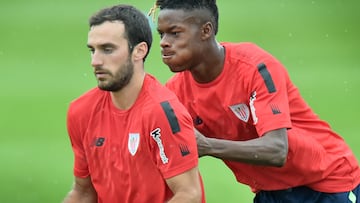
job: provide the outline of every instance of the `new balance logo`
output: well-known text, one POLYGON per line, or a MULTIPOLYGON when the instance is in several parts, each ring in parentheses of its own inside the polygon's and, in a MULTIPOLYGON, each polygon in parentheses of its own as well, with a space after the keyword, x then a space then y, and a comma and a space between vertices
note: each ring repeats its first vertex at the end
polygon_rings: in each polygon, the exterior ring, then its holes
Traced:
POLYGON ((101 137, 96 137, 98 138, 95 138, 93 145, 97 146, 98 147, 103 146, 104 142, 105 142, 105 138, 101 137))
POLYGON ((203 123, 203 120, 198 116, 197 115, 195 119, 193 119, 194 126, 195 125, 199 125, 203 123))

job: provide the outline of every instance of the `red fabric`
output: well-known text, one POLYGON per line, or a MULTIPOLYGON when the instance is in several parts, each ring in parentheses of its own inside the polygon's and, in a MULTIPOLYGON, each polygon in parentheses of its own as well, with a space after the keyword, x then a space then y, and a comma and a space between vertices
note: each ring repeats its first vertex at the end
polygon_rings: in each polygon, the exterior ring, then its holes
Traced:
POLYGON ((206 136, 231 140, 247 140, 257 138, 269 131, 281 128, 288 128, 289 151, 286 164, 282 168, 258 166, 229 161, 224 161, 233 172, 239 182, 249 185, 255 192, 261 190, 279 190, 301 185, 305 185, 319 191, 328 192, 342 192, 351 190, 360 183, 360 174, 357 161, 353 154, 342 138, 331 129, 329 125, 318 117, 301 97, 298 90, 291 81, 283 65, 272 56, 254 44, 248 43, 233 44, 229 43, 221 43, 225 48, 225 64, 222 73, 212 82, 205 84, 196 83, 188 71, 175 74, 167 83, 167 87, 176 93, 181 102, 186 106, 190 113, 198 130, 206 136), (276 91, 269 90, 269 80, 265 82, 264 77, 258 70, 259 64, 265 64, 266 70, 270 75, 276 91))
POLYGON ((104 91, 94 88, 71 103, 68 113, 67 126, 75 157, 74 170, 74 175, 78 177, 86 177, 90 175, 98 196, 98 203, 129 202, 145 203, 154 202, 164 202, 172 196, 172 192, 167 186, 163 178, 169 178, 180 174, 198 165, 198 155, 191 117, 177 99, 175 95, 166 88, 162 87, 152 76, 147 75, 138 99, 131 109, 123 111, 117 109, 113 106, 109 92, 104 91), (178 120, 180 131, 173 134, 167 118, 160 104, 163 100, 169 102, 178 120), (133 142, 129 144, 130 134, 139 136, 139 145, 136 149, 136 136, 132 137, 133 142), (186 155, 182 155, 180 148, 186 147, 190 153, 186 155), (161 136, 156 140, 152 137, 154 133, 161 136), (135 153, 131 155, 130 150, 135 153))

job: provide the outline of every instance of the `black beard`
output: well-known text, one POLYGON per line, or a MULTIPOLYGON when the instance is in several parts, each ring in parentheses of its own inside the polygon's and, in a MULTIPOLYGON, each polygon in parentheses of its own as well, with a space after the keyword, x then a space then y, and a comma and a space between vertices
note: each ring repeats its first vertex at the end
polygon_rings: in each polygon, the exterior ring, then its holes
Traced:
POLYGON ((98 86, 100 90, 115 92, 120 90, 129 84, 130 80, 131 80, 134 73, 134 68, 130 58, 128 58, 127 62, 123 65, 121 67, 115 74, 110 74, 112 77, 108 84, 101 85, 101 82, 98 83, 98 86))

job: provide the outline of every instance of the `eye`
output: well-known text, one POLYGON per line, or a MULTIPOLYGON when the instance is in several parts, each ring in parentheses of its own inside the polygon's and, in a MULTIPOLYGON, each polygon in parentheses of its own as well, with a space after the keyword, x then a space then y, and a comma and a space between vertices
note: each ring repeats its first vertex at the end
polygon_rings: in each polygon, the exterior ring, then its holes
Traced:
POLYGON ((90 53, 93 54, 94 54, 95 50, 93 48, 89 48, 90 53))
POLYGON ((103 50, 104 53, 107 54, 111 54, 113 52, 113 48, 109 47, 105 47, 103 50))
POLYGON ((162 32, 158 32, 159 35, 162 40, 164 33, 162 32))

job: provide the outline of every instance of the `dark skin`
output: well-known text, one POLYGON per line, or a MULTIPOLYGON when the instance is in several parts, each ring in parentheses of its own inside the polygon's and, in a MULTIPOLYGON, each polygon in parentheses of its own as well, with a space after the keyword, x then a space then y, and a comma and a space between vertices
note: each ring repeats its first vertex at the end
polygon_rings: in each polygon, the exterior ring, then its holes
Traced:
MULTIPOLYGON (((207 83, 213 81, 221 72, 224 66, 225 52, 224 48, 216 41, 214 27, 209 14, 206 10, 187 11, 168 9, 164 9, 159 11, 158 22, 158 29, 161 39, 160 44, 163 61, 173 72, 190 71, 195 81, 199 83, 207 83)), ((235 161, 257 165, 271 166, 280 167, 284 165, 287 157, 288 149, 288 144, 287 129, 283 128, 270 131, 262 135, 258 138, 246 141, 235 141, 212 138, 210 138, 196 130, 199 157, 207 155, 222 159, 235 161)))
MULTIPOLYGON (((188 70, 191 72, 195 80, 200 83, 206 83, 215 79, 222 71, 224 60, 224 49, 220 44, 216 42, 215 37, 212 32, 213 28, 211 22, 204 22, 197 17, 198 16, 190 15, 195 12, 184 12, 180 10, 161 10, 159 15, 158 26, 158 31, 161 37, 160 45, 164 63, 168 65, 173 72, 178 72, 188 70), (174 12, 178 15, 171 16, 174 12), (163 20, 162 16, 166 17, 163 20)), ((203 12, 196 14, 203 16, 203 12)))

